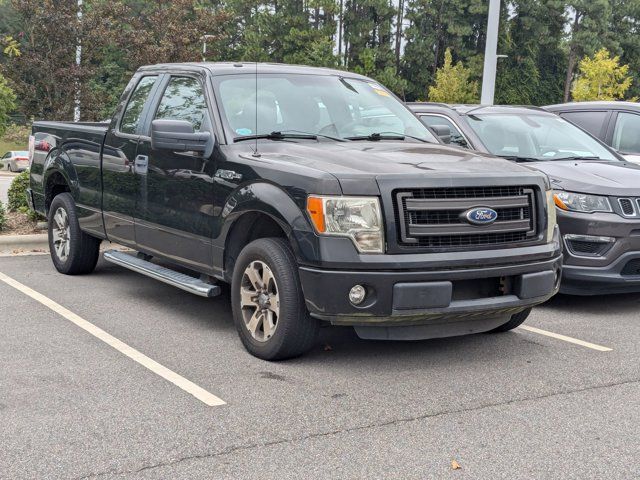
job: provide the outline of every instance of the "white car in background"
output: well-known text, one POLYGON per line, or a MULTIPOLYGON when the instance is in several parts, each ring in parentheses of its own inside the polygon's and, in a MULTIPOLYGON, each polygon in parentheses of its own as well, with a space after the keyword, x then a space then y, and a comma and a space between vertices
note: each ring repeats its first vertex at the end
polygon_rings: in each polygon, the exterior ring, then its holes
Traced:
POLYGON ((4 164, 5 168, 12 172, 21 172, 29 168, 29 164, 28 151, 10 151, 5 153, 0 160, 0 163, 4 164))

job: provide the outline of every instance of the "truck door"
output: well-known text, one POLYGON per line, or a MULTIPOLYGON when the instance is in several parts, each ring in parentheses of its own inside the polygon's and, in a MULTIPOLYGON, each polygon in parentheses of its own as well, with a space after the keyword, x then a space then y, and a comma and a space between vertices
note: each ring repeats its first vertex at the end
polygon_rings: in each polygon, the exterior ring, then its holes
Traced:
POLYGON ((138 181, 134 172, 140 129, 154 93, 159 79, 158 75, 136 75, 128 87, 129 95, 125 94, 106 136, 102 156, 102 205, 105 228, 108 238, 119 243, 133 247, 136 245, 134 224, 138 187, 138 181), (124 109, 122 116, 117 114, 124 109))
MULTIPOLYGON (((136 236, 139 248, 146 253, 161 255, 195 269, 208 270, 212 263, 212 232, 214 216, 213 180, 215 171, 213 157, 194 152, 174 152, 167 150, 151 150, 151 137, 143 135, 140 139, 137 155, 138 159, 147 158, 146 174, 140 176, 136 211, 136 236)), ((156 119, 185 120, 191 122, 196 132, 210 130, 214 134, 205 95, 204 78, 194 74, 167 75, 163 80, 153 114, 149 118, 147 125, 149 135, 151 122, 156 119)))

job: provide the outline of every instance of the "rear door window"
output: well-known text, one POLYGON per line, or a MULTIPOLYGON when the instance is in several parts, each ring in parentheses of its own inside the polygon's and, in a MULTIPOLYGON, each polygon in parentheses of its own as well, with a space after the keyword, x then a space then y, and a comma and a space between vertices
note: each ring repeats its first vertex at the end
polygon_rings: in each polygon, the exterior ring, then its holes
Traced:
POLYGON ((561 117, 580 127, 595 136, 601 139, 603 138, 604 130, 604 124, 608 115, 608 111, 581 111, 577 112, 570 112, 560 113, 561 117))
POLYGON ((157 76, 144 76, 138 83, 130 98, 122 118, 120 125, 120 132, 128 134, 136 134, 144 107, 157 78, 157 76))
POLYGON ((618 114, 614 132, 612 145, 614 149, 624 153, 631 153, 640 154, 640 115, 626 112, 620 112, 618 114))

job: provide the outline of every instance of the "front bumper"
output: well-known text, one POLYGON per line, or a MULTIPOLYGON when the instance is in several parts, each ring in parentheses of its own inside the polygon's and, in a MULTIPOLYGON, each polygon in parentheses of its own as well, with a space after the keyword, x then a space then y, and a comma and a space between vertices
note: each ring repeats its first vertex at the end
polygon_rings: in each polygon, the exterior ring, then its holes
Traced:
POLYGON ((591 256, 578 253, 569 248, 565 248, 562 280, 560 292, 575 295, 589 295, 640 292, 640 272, 634 266, 640 267, 640 222, 636 219, 627 219, 613 213, 599 213, 589 214, 558 211, 558 221, 563 237, 568 234, 611 237, 615 240, 602 255, 591 256))
POLYGON ((515 314, 546 301, 558 292, 562 266, 562 252, 557 229, 552 243, 540 246, 509 250, 474 252, 476 262, 462 259, 466 255, 458 254, 458 261, 444 261, 450 254, 428 254, 419 261, 406 262, 398 259, 386 268, 379 264, 377 269, 366 268, 366 263, 359 269, 330 269, 313 266, 300 266, 299 274, 308 310, 313 317, 339 325, 355 326, 359 336, 365 338, 411 340, 452 336, 487 331, 505 323, 515 314), (353 305, 349 299, 349 292, 354 285, 363 285, 368 293, 361 305, 353 305), (398 261, 405 268, 398 268, 398 261))

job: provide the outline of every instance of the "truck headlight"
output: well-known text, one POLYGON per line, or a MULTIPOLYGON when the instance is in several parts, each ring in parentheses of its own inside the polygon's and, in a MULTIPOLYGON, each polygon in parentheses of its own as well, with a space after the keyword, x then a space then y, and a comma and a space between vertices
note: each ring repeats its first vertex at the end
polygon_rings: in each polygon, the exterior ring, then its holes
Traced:
POLYGON ((547 210, 548 214, 547 237, 547 242, 552 242, 554 234, 554 230, 557 224, 557 217, 554 202, 554 194, 553 190, 546 191, 547 210))
POLYGON ((339 236, 351 238, 360 253, 384 253, 384 236, 381 209, 378 197, 347 197, 309 196, 307 200, 307 210, 318 234, 325 235, 339 236))
POLYGON ((573 192, 559 191, 554 194, 555 205, 562 210, 569 211, 589 213, 596 212, 612 212, 611 206, 607 197, 573 192))

